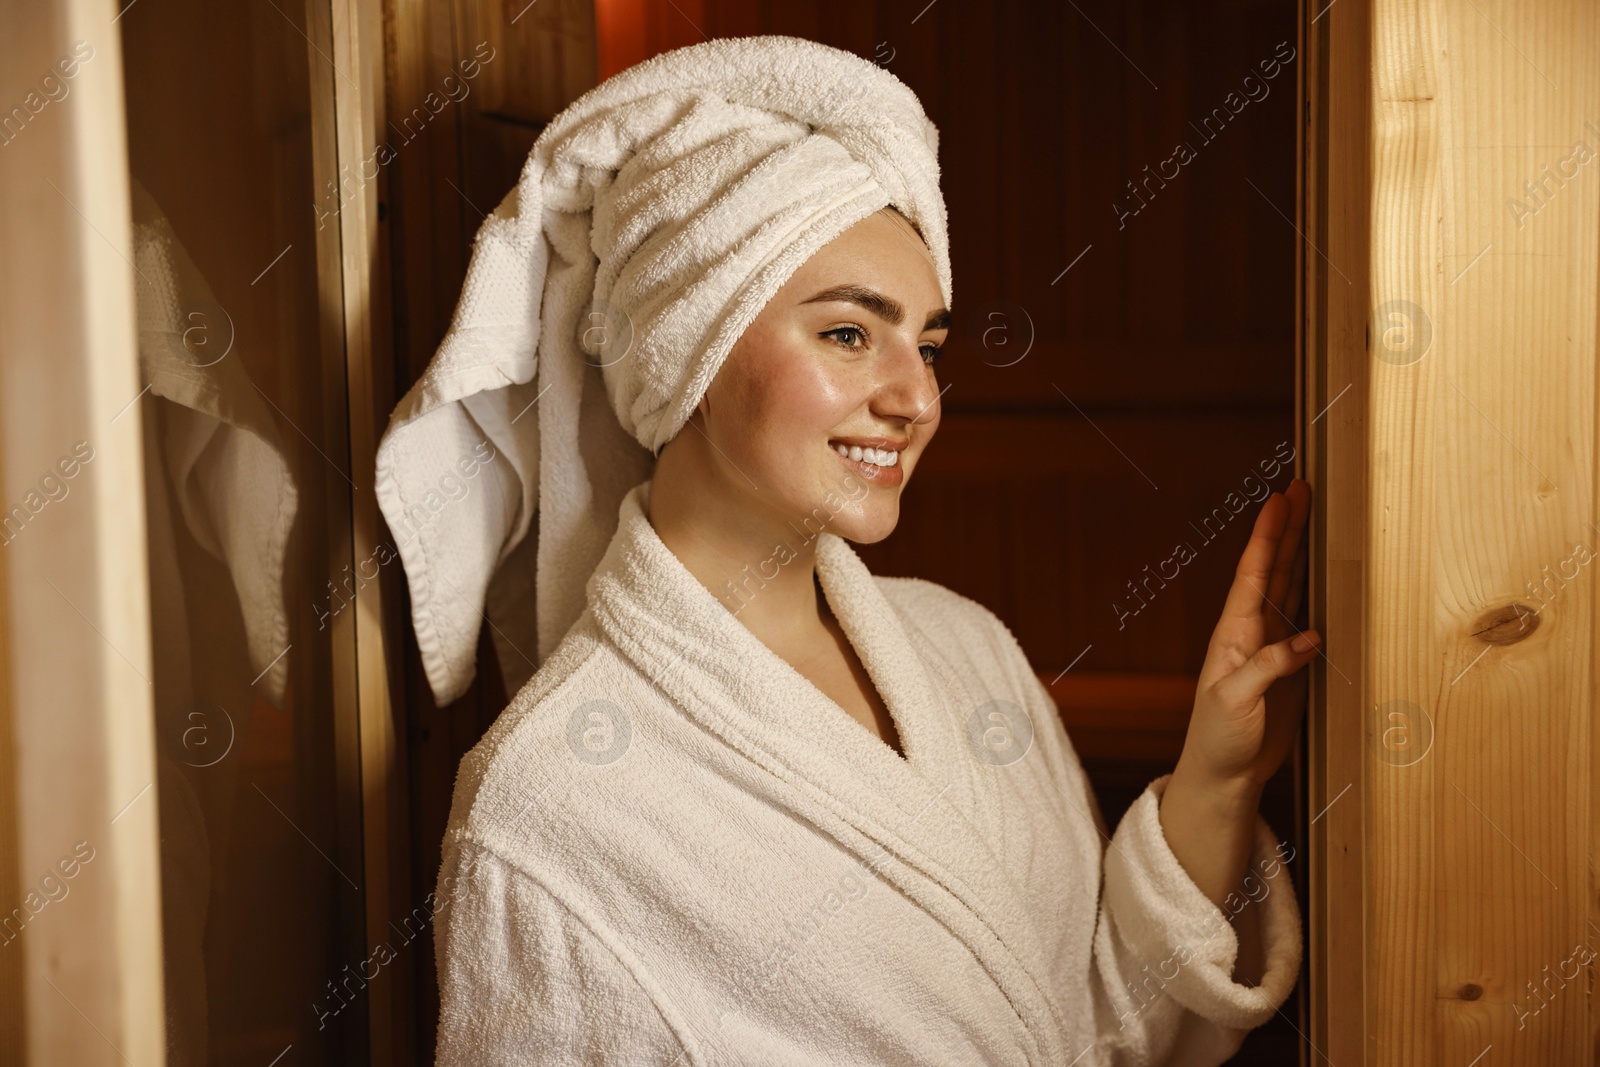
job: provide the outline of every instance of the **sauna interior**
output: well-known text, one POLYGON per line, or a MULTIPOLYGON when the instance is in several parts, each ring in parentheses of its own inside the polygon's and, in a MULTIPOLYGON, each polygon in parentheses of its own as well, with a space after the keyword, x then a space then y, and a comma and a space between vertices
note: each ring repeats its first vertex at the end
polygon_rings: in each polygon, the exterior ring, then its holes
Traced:
POLYGON ((377 441, 450 325, 479 226, 513 187, 540 129, 598 81, 662 52, 714 38, 783 33, 840 47, 885 67, 915 91, 937 128, 955 284, 954 325, 940 369, 942 424, 889 539, 859 548, 874 573, 937 581, 995 611, 1055 701, 1109 827, 1179 757, 1207 644, 1260 503, 1298 475, 1317 487, 1303 625, 1327 635, 1327 653, 1273 696, 1305 716, 1298 746, 1261 800, 1305 921, 1302 978, 1276 1018, 1247 1036, 1236 1065, 1595 1063, 1593 1010, 1568 966, 1592 968, 1593 685, 1595 576, 1578 554, 1595 527, 1595 341, 1600 13, 1583 3, 1206 0, 873 0, 247 0, 50 0, 0 13, 0 103, 29 102, 0 121, 0 396, 6 501, 59 470, 61 491, 5 536, 0 671, 0 916, 35 898, 42 869, 60 890, 0 960, 0 1063, 421 1064, 432 1062, 438 1010, 431 904, 457 767, 511 697, 486 625, 470 692, 436 707, 418 655, 403 567, 373 493, 377 441))

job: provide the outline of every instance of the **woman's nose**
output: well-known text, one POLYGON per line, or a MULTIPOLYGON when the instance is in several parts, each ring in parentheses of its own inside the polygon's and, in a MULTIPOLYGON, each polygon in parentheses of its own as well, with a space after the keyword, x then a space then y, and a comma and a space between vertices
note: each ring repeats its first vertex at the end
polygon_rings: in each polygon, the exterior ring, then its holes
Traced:
POLYGON ((913 424, 925 424, 938 421, 940 392, 934 373, 925 360, 917 338, 904 341, 898 341, 886 352, 874 407, 880 415, 913 424))

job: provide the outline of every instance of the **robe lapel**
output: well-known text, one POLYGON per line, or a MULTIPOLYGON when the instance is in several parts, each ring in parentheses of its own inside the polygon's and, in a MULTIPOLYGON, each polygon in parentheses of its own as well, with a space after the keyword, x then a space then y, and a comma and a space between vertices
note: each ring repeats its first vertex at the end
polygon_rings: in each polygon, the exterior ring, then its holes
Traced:
POLYGON ((1025 912, 1012 880, 967 815, 994 786, 989 767, 969 755, 965 718, 988 694, 966 692, 959 674, 920 650, 864 565, 844 540, 824 533, 818 547, 818 574, 829 603, 888 706, 906 750, 903 759, 761 642, 681 564, 655 533, 646 516, 648 482, 624 499, 617 534, 588 584, 590 608, 606 636, 684 713, 764 772, 740 776, 771 800, 822 827, 945 925, 967 945, 1009 999, 1037 1044, 1029 1059, 1059 1063, 1063 1025, 1041 983, 1047 972, 1035 919, 1025 912))

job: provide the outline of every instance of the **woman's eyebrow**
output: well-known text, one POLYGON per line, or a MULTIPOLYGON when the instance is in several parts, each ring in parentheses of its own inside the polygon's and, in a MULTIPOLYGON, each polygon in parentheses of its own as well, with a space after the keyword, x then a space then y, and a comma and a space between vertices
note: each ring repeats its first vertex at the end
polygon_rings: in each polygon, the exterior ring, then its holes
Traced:
MULTIPOLYGON (((841 302, 852 303, 864 308, 893 325, 898 325, 905 318, 904 306, 891 298, 860 285, 844 284, 821 291, 801 303, 826 302, 841 302)), ((923 329, 928 330, 949 328, 950 316, 948 309, 940 309, 929 317, 923 329)))

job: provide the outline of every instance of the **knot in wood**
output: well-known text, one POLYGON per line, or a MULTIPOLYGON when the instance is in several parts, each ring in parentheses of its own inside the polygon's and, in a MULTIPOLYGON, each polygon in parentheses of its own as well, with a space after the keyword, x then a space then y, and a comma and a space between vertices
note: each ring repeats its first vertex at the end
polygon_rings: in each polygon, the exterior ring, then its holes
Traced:
POLYGON ((1481 616, 1473 626, 1473 635, 1489 645, 1509 645, 1525 639, 1536 630, 1540 622, 1539 611, 1520 603, 1514 602, 1494 609, 1481 616))

